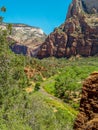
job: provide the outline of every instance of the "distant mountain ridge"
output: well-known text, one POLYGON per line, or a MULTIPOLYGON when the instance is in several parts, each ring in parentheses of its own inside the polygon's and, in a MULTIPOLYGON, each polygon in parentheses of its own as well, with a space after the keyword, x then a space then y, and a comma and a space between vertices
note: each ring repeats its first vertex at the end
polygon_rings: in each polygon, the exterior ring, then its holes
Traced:
MULTIPOLYGON (((46 35, 41 28, 27 25, 25 24, 18 24, 14 23, 16 24, 11 24, 12 26, 12 32, 10 36, 9 34, 9 38, 11 41, 11 38, 14 42, 14 43, 11 47, 12 51, 13 51, 18 54, 22 54, 32 56, 34 56, 37 51, 39 47, 44 41, 46 37, 46 35)), ((0 26, 0 27, 5 29, 8 24, 9 23, 2 23, 0 26)))

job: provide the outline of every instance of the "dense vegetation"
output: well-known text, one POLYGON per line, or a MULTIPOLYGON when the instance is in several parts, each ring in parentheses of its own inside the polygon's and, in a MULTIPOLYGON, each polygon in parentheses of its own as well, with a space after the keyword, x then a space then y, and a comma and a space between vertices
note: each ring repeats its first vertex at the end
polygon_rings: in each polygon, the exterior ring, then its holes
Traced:
POLYGON ((98 57, 83 58, 79 57, 77 58, 73 57, 69 59, 61 58, 63 59, 57 59, 53 57, 41 60, 34 58, 27 57, 22 55, 17 55, 12 52, 9 47, 10 43, 7 40, 7 35, 8 31, 0 29, 0 34, 0 130, 71 130, 78 110, 80 97, 81 93, 81 88, 83 80, 93 71, 98 71, 98 66, 97 68, 98 61, 98 57))
POLYGON ((72 108, 78 109, 79 105, 79 103, 81 95, 81 89, 84 79, 90 75, 93 71, 98 71, 98 66, 97 68, 98 61, 98 57, 91 57, 87 58, 77 57, 73 57, 69 59, 61 58, 62 59, 57 59, 53 57, 52 58, 42 59, 44 60, 32 59, 28 61, 31 61, 27 63, 30 63, 29 66, 34 69, 34 67, 37 71, 37 72, 33 74, 35 75, 31 77, 31 80, 35 82, 35 83, 40 82, 40 86, 44 88, 45 90, 46 91, 52 95, 57 97, 61 99, 66 103, 70 104, 72 108))
MULTIPOLYGON (((90 73, 94 71, 98 71, 98 57, 91 57, 87 58, 77 57, 72 57, 69 59, 63 58, 59 59, 53 58, 55 57, 48 58, 41 60, 21 55, 15 55, 10 49, 11 42, 10 44, 6 37, 11 33, 11 25, 9 25, 6 30, 0 29, 0 130, 72 130, 73 124, 76 116, 78 112, 82 84, 84 80, 90 73)), ((0 11, 5 12, 7 8, 3 7, 0 10, 0 11)), ((2 21, 4 17, 0 17, 0 24, 2 21)))
MULTIPOLYGON (((1 28, 0 37, 0 130, 47 130, 56 130, 71 129, 72 127, 72 123, 74 119, 77 112, 69 106, 54 98, 54 97, 50 98, 51 96, 46 93, 42 91, 38 91, 41 83, 43 80, 41 76, 42 76, 41 72, 39 77, 39 71, 40 71, 39 67, 44 67, 43 64, 40 64, 42 61, 35 59, 28 58, 21 55, 17 55, 12 52, 11 51, 9 47, 10 44, 7 40, 7 30, 2 30, 1 28), (26 76, 25 69, 25 67, 29 68, 27 67, 31 66, 31 68, 35 69, 35 73, 33 77, 29 78, 27 74, 26 76), (34 91, 29 91, 31 87, 34 87, 35 85, 35 87, 34 91)), ((46 74, 46 78, 50 77, 52 73, 52 70, 51 73, 46 74)), ((42 74, 45 74, 44 70, 42 74)))

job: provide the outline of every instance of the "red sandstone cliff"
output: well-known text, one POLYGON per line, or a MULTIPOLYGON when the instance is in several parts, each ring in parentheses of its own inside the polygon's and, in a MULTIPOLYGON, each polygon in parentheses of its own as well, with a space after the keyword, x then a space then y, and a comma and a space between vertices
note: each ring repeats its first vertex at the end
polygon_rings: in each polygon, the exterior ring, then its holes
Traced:
POLYGON ((66 21, 59 27, 54 30, 46 39, 45 41, 40 48, 40 50, 37 55, 38 58, 42 58, 51 56, 60 57, 67 57, 79 55, 84 56, 93 56, 98 54, 98 5, 98 1, 97 0, 93 0, 95 1, 93 3, 92 0, 88 1, 89 0, 73 0, 69 8, 66 21), (94 7, 96 8, 93 8, 94 7))

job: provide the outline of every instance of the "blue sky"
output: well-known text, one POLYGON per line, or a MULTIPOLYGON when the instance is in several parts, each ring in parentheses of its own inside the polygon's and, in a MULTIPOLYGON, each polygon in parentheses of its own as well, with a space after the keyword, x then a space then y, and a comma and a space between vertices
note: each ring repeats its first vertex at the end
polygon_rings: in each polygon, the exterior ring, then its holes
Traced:
POLYGON ((7 10, 7 12, 2 16, 6 17, 4 19, 5 22, 18 23, 24 23, 32 26, 36 26, 41 28, 45 31, 44 32, 48 34, 53 31, 53 29, 61 24, 65 21, 66 15, 68 8, 68 7, 72 0, 1 0, 0 2, 0 6, 6 6, 7 10))

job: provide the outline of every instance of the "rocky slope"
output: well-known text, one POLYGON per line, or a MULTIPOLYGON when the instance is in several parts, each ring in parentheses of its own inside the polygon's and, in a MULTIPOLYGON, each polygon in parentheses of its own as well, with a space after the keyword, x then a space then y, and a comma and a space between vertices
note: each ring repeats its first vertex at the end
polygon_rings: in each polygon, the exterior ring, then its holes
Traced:
POLYGON ((53 32, 47 37, 45 41, 40 48, 40 49, 37 55, 39 58, 50 57, 48 56, 63 57, 69 57, 78 55, 85 56, 93 56, 98 54, 98 1, 96 0, 73 0, 69 8, 66 21, 59 27, 54 29, 54 32, 53 32))
MULTIPOLYGON (((46 35, 43 31, 42 29, 35 27, 30 26, 23 24, 13 24, 11 25, 12 27, 12 32, 10 36, 9 37, 10 40, 13 40, 13 45, 11 47, 12 51, 14 51, 15 53, 22 54, 20 53, 27 55, 33 56, 36 55, 37 52, 40 45, 42 44, 46 37, 46 35)), ((5 29, 7 26, 8 28, 8 24, 4 23, 1 25, 0 26, 1 27, 5 29)))
POLYGON ((80 103, 80 111, 77 118, 75 122, 74 129, 75 130, 98 130, 98 72, 95 72, 91 74, 85 81, 83 85, 82 93, 82 97, 80 103))

